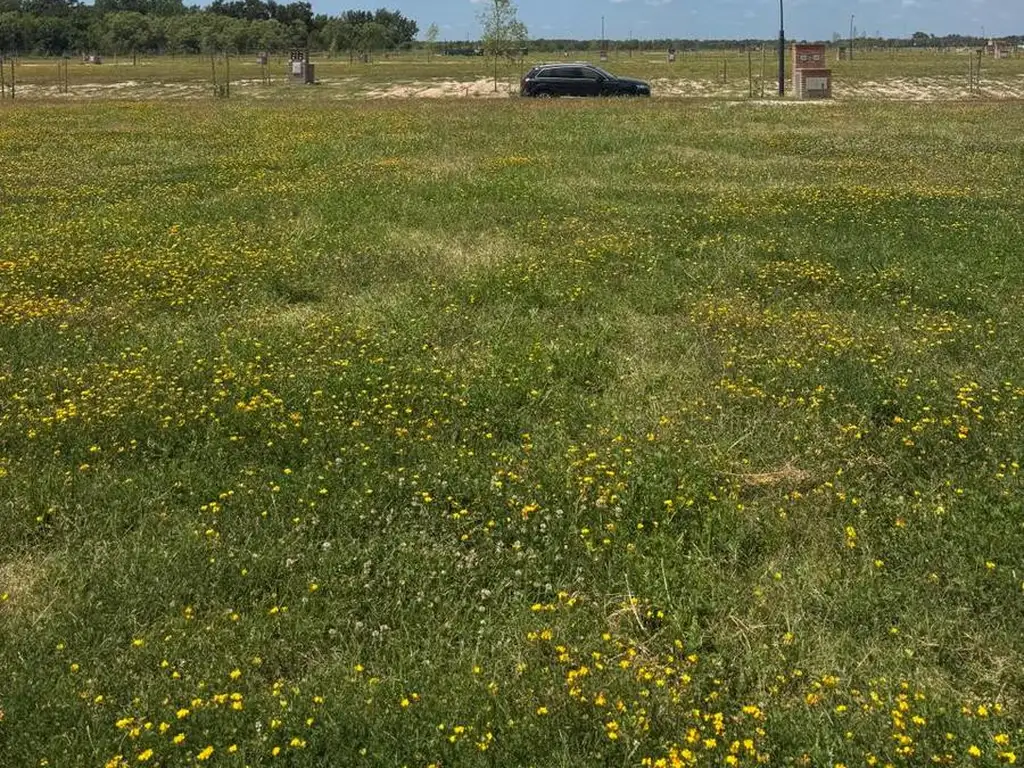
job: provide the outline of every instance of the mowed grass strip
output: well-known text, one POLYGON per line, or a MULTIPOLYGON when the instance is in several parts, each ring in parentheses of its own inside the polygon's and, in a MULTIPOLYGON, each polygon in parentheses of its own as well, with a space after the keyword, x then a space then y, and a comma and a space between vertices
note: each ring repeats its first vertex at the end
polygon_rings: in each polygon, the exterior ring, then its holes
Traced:
POLYGON ((767 108, 646 103, 412 103, 345 106, 127 103, 5 108, 0 114, 0 524, 0 765, 822 765, 1011 764, 1022 753, 1024 529, 1020 498, 1022 370, 1021 149, 1015 105, 907 105, 767 108))

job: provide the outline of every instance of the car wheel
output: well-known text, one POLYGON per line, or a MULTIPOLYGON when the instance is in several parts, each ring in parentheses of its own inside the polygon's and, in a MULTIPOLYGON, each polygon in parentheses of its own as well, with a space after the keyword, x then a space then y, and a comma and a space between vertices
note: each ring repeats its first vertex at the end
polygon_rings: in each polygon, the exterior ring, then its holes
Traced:
POLYGON ((542 99, 549 99, 553 97, 553 94, 550 92, 545 90, 543 91, 539 91, 535 93, 535 98, 542 99))

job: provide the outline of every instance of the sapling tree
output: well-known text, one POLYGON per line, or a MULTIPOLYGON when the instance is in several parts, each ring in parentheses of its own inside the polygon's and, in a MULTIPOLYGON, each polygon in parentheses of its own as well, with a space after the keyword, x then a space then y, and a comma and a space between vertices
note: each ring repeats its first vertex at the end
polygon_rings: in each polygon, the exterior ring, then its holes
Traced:
POLYGON ((500 57, 522 47, 527 38, 527 28, 518 18, 516 5, 510 0, 490 0, 490 4, 479 13, 479 20, 483 30, 481 40, 485 53, 493 57, 494 69, 494 90, 498 91, 498 66, 500 57))
POLYGON ((439 29, 436 23, 432 23, 425 32, 425 40, 427 48, 428 57, 435 52, 436 44, 440 34, 439 29))

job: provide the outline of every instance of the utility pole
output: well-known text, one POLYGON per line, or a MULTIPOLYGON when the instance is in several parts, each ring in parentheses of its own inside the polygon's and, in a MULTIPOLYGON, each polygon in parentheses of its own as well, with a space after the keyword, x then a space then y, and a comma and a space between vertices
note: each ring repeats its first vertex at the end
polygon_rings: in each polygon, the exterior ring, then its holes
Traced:
POLYGON ((781 98, 785 95, 785 42, 784 19, 783 0, 779 0, 780 20, 780 27, 778 53, 778 93, 781 98))
MULTIPOLYGON (((499 45, 503 40, 503 33, 501 29, 501 0, 494 0, 494 11, 495 27, 494 31, 495 45, 499 45)), ((494 50, 494 92, 497 93, 498 89, 498 51, 494 50)))
POLYGON ((854 14, 851 14, 850 19, 850 33, 849 56, 849 60, 853 61, 854 51, 854 14))

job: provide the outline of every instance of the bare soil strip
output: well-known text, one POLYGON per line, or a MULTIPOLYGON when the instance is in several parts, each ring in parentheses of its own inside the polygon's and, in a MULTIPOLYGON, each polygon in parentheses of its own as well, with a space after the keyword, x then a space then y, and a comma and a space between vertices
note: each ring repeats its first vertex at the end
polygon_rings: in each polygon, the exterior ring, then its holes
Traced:
MULTIPOLYGON (((230 83, 232 94, 249 98, 268 98, 290 92, 307 94, 320 93, 336 99, 443 99, 452 98, 501 99, 515 96, 518 88, 512 83, 484 78, 473 80, 437 79, 386 84, 366 84, 352 77, 321 80, 317 89, 307 89, 275 83, 264 85, 259 79, 241 79, 230 83)), ((893 78, 855 82, 836 81, 833 93, 836 100, 938 101, 976 99, 993 100, 1024 99, 1024 76, 984 80, 972 91, 963 77, 941 77, 893 78)), ((84 83, 71 85, 69 93, 62 93, 59 85, 18 84, 18 98, 67 100, 88 99, 197 99, 210 97, 213 91, 208 81, 167 82, 127 80, 115 83, 84 83)), ((711 80, 672 79, 652 79, 654 97, 748 100, 748 86, 746 82, 723 83, 711 80)), ((762 103, 779 101, 772 95, 762 103)))

